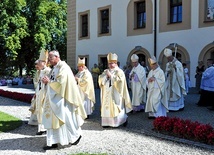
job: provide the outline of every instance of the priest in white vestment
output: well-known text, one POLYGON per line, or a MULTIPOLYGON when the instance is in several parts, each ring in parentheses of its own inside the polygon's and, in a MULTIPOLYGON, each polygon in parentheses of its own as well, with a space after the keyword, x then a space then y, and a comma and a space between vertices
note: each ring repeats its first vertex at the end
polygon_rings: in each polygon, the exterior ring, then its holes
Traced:
POLYGON ((104 71, 99 77, 99 78, 98 82, 100 87, 101 105, 101 125, 104 127, 117 127, 123 124, 125 127, 127 124, 127 117, 128 119, 127 113, 131 111, 132 109, 131 102, 127 86, 126 79, 124 72, 117 65, 118 56, 115 54, 109 53, 107 56, 108 63, 109 69, 104 70, 104 71))
POLYGON ((90 117, 88 116, 92 114, 94 109, 95 99, 94 84, 92 75, 89 71, 87 67, 85 65, 85 58, 82 59, 78 58, 78 65, 77 63, 78 68, 78 72, 75 76, 75 78, 77 82, 79 89, 81 97, 82 97, 83 103, 84 108, 87 115, 87 119, 88 118, 90 117))
MULTIPOLYGON (((33 125, 37 126, 38 124, 38 122, 36 112, 36 91, 34 96, 33 96, 31 100, 31 104, 29 110, 31 113, 31 115, 28 122, 29 125, 33 125)), ((35 66, 36 72, 34 76, 33 81, 35 92, 38 84, 39 78, 39 76, 40 72, 38 64, 39 61, 37 59, 35 62, 35 66)))
POLYGON ((43 108, 45 96, 46 96, 46 85, 42 82, 42 78, 45 76, 48 76, 51 70, 51 68, 49 67, 47 67, 48 55, 48 51, 42 49, 40 53, 40 56, 38 60, 38 67, 40 72, 39 73, 39 74, 38 84, 35 91, 36 98, 35 96, 36 102, 36 110, 35 112, 37 116, 38 124, 38 133, 37 131, 36 135, 43 135, 41 134, 45 133, 46 129, 45 129, 43 124, 42 123, 43 108))
POLYGON ((166 65, 165 75, 166 77, 166 81, 167 87, 166 85, 168 100, 169 106, 169 110, 172 111, 176 111, 183 110, 184 108, 184 95, 186 95, 185 85, 184 74, 184 70, 181 62, 176 59, 176 58, 172 56, 172 50, 167 48, 164 50, 164 54, 167 58, 168 62, 166 65))
POLYGON ((158 117, 163 116, 167 116, 168 108, 168 103, 166 91, 165 82, 165 75, 163 71, 159 66, 157 63, 156 59, 153 55, 153 57, 148 59, 151 69, 148 75, 147 80, 147 85, 148 89, 147 96, 147 100, 146 105, 145 112, 148 112, 149 116, 148 117, 149 119, 158 117))
POLYGON ((72 71, 65 61, 60 61, 60 56, 58 51, 54 50, 49 52, 48 58, 49 62, 53 67, 49 76, 45 76, 42 81, 47 85, 47 94, 44 103, 44 110, 43 115, 42 122, 47 130, 47 146, 43 147, 44 150, 47 150, 58 147, 58 144, 65 145, 69 144, 74 145, 78 144, 82 134, 81 130, 81 126, 83 125, 86 114, 84 108, 82 104, 82 100, 72 71))
POLYGON ((135 54, 134 53, 131 57, 131 62, 132 60, 133 67, 129 75, 131 87, 132 93, 132 102, 133 110, 134 112, 144 110, 146 102, 146 73, 144 67, 140 65, 139 61, 139 57, 135 54))

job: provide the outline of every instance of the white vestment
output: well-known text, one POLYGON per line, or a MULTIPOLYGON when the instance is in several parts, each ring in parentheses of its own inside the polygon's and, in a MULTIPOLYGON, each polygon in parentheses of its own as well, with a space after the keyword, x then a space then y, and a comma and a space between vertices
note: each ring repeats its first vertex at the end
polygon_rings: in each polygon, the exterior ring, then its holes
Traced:
POLYGON ((166 112, 168 111, 168 105, 165 83, 165 75, 163 71, 159 67, 154 70, 151 70, 148 75, 147 82, 148 89, 146 106, 145 111, 145 112, 149 112, 149 116, 157 117, 162 116, 166 116, 166 112), (148 82, 148 79, 152 77, 156 78, 154 79, 156 80, 152 82, 148 82))
POLYGON ((139 63, 137 67, 133 67, 129 75, 129 76, 131 80, 132 99, 132 102, 133 110, 137 111, 141 109, 137 108, 145 104, 146 102, 146 73, 144 68, 139 63), (133 77, 130 75, 134 75, 133 77))
POLYGON ((42 132, 46 131, 46 130, 43 125, 42 122, 43 107, 44 101, 46 94, 46 85, 41 81, 44 76, 48 76, 48 73, 49 75, 51 69, 48 67, 46 67, 42 70, 40 70, 39 79, 38 84, 35 91, 36 95, 36 109, 35 113, 37 114, 38 126, 38 132, 42 132))
POLYGON ((69 143, 73 143, 77 141, 77 140, 81 135, 81 127, 80 127, 83 123, 84 122, 83 118, 79 115, 77 113, 77 107, 69 102, 63 97, 55 91, 58 91, 60 87, 60 82, 66 81, 70 81, 70 83, 67 82, 64 86, 69 87, 67 84, 73 84, 70 87, 76 87, 75 90, 77 92, 67 92, 66 90, 62 90, 66 98, 66 93, 69 93, 71 95, 76 94, 76 96, 79 95, 78 89, 72 72, 67 65, 62 69, 63 73, 60 73, 61 68, 58 66, 64 66, 65 62, 60 61, 53 69, 50 76, 51 82, 47 86, 47 94, 44 103, 44 109, 42 123, 43 121, 44 126, 47 130, 47 146, 52 146, 52 144, 60 143, 62 145, 68 145, 69 143), (51 85, 50 85, 52 82, 56 84, 56 90, 52 89, 51 85), (60 77, 61 75, 61 79, 56 79, 60 77))
MULTIPOLYGON (((29 125, 33 125, 37 126, 38 124, 37 116, 36 111, 36 98, 34 95, 31 101, 31 105, 29 110, 31 111, 31 115, 28 122, 29 125)), ((36 95, 36 91, 38 84, 39 80, 40 70, 37 70, 34 76, 33 80, 35 92, 36 95)))
POLYGON ((166 82, 166 86, 168 99, 169 105, 169 110, 176 111, 180 110, 180 109, 184 108, 184 95, 186 95, 185 86, 184 74, 184 70, 182 65, 175 57, 172 62, 168 62, 166 65, 166 69, 165 74, 167 79, 166 82))
POLYGON ((185 81, 185 85, 186 91, 187 94, 189 92, 190 82, 189 73, 188 68, 184 68, 184 72, 185 76, 184 74, 185 81))

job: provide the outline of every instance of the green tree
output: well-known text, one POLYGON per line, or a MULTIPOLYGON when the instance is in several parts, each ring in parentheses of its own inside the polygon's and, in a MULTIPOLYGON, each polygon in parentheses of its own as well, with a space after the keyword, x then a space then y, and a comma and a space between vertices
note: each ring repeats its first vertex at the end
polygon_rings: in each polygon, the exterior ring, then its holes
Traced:
POLYGON ((31 34, 31 35, 23 39, 22 45, 22 51, 20 51, 20 55, 24 55, 26 62, 27 69, 27 73, 30 73, 34 67, 34 62, 39 56, 39 52, 42 48, 50 50, 54 49, 58 49, 58 50, 63 53, 61 54, 65 59, 66 47, 66 35, 67 27, 66 16, 67 12, 66 7, 66 1, 64 0, 57 1, 55 0, 26 0, 27 4, 26 8, 25 9, 25 15, 29 24, 28 33, 31 34))
MULTIPOLYGON (((11 71, 16 70, 20 70, 19 74, 22 75, 22 69, 25 68, 28 74, 33 74, 34 64, 35 60, 38 59, 40 51, 42 48, 50 50, 55 49, 59 49, 62 59, 66 59, 66 40, 67 24, 66 20, 67 8, 67 0, 5 0, 0 6, 1 15, 0 17, 1 21, 0 30, 0 51, 3 56, 1 57, 3 61, 0 62, 0 67, 2 72, 9 70, 11 71), (1 63, 6 66, 1 67, 1 63), (6 59, 7 63, 4 63, 6 59)), ((9 73, 13 75, 13 72, 9 73)))
POLYGON ((26 31, 27 27, 27 23, 26 19, 23 15, 22 13, 22 9, 26 6, 25 0, 3 0, 5 1, 1 1, 0 6, 0 56, 1 54, 0 61, 0 74, 2 75, 13 74, 13 71, 17 68, 13 67, 15 66, 14 61, 17 57, 18 55, 17 51, 22 48, 21 47, 21 40, 30 34, 26 31))

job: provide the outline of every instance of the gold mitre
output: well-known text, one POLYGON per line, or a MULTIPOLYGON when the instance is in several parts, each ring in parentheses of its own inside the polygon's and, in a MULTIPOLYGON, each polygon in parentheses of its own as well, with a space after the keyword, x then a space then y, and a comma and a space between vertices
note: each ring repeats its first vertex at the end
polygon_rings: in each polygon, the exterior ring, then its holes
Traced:
POLYGON ((131 61, 133 62, 137 62, 139 59, 139 57, 135 54, 134 53, 131 57, 131 61))
POLYGON ((37 59, 43 61, 47 62, 48 58, 48 50, 42 49, 40 53, 39 59, 37 59))
POLYGON ((164 55, 167 57, 172 56, 172 50, 167 48, 165 48, 164 51, 164 55))
POLYGON ((107 56, 108 63, 112 62, 116 63, 118 58, 117 54, 113 53, 109 53, 107 56))
POLYGON ((77 66, 85 66, 85 57, 81 59, 78 57, 78 61, 77 66))
POLYGON ((152 58, 148 58, 148 61, 150 65, 153 65, 157 63, 156 57, 154 56, 150 57, 152 58))

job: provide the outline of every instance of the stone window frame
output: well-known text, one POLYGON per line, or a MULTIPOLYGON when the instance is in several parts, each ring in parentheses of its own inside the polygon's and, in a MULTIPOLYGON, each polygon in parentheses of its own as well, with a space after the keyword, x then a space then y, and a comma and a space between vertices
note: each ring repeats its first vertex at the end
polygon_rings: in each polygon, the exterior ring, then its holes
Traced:
POLYGON ((106 6, 102 7, 101 7, 97 9, 98 24, 98 33, 97 31, 98 37, 107 36, 111 36, 111 30, 112 32, 111 27, 111 12, 112 8, 111 10, 111 5, 106 6), (102 23, 101 18, 101 11, 103 11, 104 10, 109 10, 109 32, 107 33, 101 33, 101 27, 102 23))
POLYGON ((144 12, 140 12, 146 15, 147 11, 146 13, 146 1, 145 0, 141 0, 141 1, 134 2, 134 29, 139 29, 146 28, 146 16, 144 20, 143 18, 144 21, 145 19, 144 26, 140 27, 138 27, 138 13, 139 11, 137 6, 139 5, 137 4, 144 3, 145 8, 143 9, 145 9, 144 12))
POLYGON ((206 20, 207 18, 206 19, 207 11, 207 0, 200 0, 199 3, 199 12, 198 19, 199 17, 198 21, 199 20, 198 26, 199 28, 210 27, 214 26, 214 19, 213 21, 211 20, 206 20))
MULTIPOLYGON (((204 14, 205 12, 204 17, 204 22, 214 22, 214 19, 213 17, 213 19, 208 19, 207 14, 208 16, 208 0, 206 0, 205 3, 205 9, 204 14)), ((214 10, 213 9, 213 11, 214 11, 214 10)), ((214 17, 214 14, 213 16, 214 17)))
POLYGON ((153 5, 152 0, 130 0, 130 1, 127 7, 127 36, 131 36, 151 34, 153 33, 153 5), (146 9, 146 24, 145 28, 137 28, 136 13, 136 3, 140 2, 144 1, 145 1, 146 9))
POLYGON ((190 0, 182 0, 182 22, 174 23, 170 23, 170 0, 161 0, 159 3, 159 13, 158 11, 159 19, 159 33, 166 32, 174 31, 185 30, 191 29, 191 17, 192 19, 191 12, 191 5, 192 1, 190 0))
POLYGON ((90 10, 86 10, 88 11, 80 12, 78 14, 78 38, 79 40, 86 39, 90 39, 90 10), (86 36, 82 36, 82 17, 84 16, 87 15, 88 17, 88 22, 87 20, 88 24, 87 23, 88 26, 88 35, 86 36))

